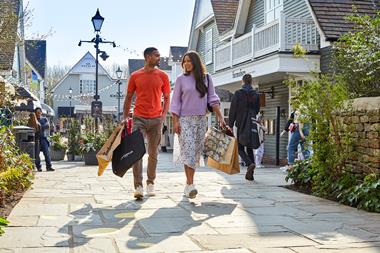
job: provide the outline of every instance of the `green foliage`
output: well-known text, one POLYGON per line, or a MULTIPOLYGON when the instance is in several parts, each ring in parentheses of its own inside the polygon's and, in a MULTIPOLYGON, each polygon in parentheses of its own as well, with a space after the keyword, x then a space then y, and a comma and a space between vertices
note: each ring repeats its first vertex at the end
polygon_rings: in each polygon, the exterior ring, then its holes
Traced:
POLYGON ((67 147, 67 146, 63 141, 63 139, 60 133, 58 132, 49 137, 50 143, 51 141, 51 146, 53 150, 57 150, 66 151, 67 147))
POLYGON ((312 187, 312 179, 315 174, 315 172, 312 168, 310 159, 306 159, 304 160, 299 160, 295 162, 292 168, 288 173, 288 174, 285 179, 287 182, 291 180, 295 186, 301 189, 308 191, 310 191, 312 187))
POLYGON ((4 232, 3 227, 7 226, 9 223, 6 219, 0 216, 0 237, 4 232))
POLYGON ((31 158, 27 154, 21 153, 19 149, 15 143, 15 139, 10 129, 5 127, 1 127, 0 130, 0 205, 3 205, 5 200, 9 197, 16 192, 26 189, 31 185, 33 177, 32 168, 33 170, 33 164, 31 158))
POLYGON ((97 131, 96 131, 94 118, 90 117, 85 117, 84 122, 85 127, 84 129, 84 133, 81 138, 80 144, 80 148, 82 152, 87 152, 95 151, 95 152, 99 151, 106 141, 108 137, 103 130, 102 134, 97 131))
POLYGON ((377 11, 377 15, 372 16, 360 14, 354 10, 356 13, 346 18, 347 20, 353 23, 355 27, 353 31, 343 35, 335 45, 334 56, 334 68, 346 84, 349 91, 352 97, 376 96, 380 96, 380 42, 379 44, 380 38, 380 11, 377 11))
POLYGON ((75 119, 71 119, 71 120, 68 132, 68 153, 72 154, 77 155, 81 154, 80 146, 80 142, 81 130, 79 121, 75 119))
POLYGON ((348 154, 344 148, 339 132, 342 127, 338 121, 334 118, 334 112, 344 107, 345 105, 344 101, 348 98, 348 94, 344 84, 340 82, 333 83, 325 76, 315 76, 315 79, 304 83, 304 85, 299 87, 293 79, 286 82, 291 86, 295 93, 291 100, 292 108, 298 108, 302 113, 305 122, 313 122, 310 133, 308 138, 312 144, 313 154, 311 162, 311 167, 315 172, 312 185, 313 192, 320 196, 329 196, 329 190, 331 181, 334 176, 334 171, 330 168, 338 168, 345 159, 348 154))
POLYGON ((102 146, 103 146, 107 139, 105 135, 106 134, 102 134, 93 132, 88 132, 83 135, 81 141, 80 140, 81 145, 80 148, 82 152, 87 152, 95 151, 95 152, 99 151, 102 146))
POLYGON ((293 55, 297 58, 299 58, 303 57, 307 54, 307 50, 305 48, 304 49, 300 43, 296 43, 292 48, 293 55))

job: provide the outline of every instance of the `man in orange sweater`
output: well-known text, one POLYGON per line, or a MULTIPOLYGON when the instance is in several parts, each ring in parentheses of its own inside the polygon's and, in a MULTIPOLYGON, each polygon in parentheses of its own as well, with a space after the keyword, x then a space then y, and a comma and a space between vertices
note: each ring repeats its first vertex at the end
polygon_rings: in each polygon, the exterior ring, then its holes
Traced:
MULTIPOLYGON (((155 47, 149 47, 144 50, 144 55, 145 63, 144 67, 132 73, 129 79, 126 98, 124 104, 124 121, 127 122, 129 112, 134 94, 136 95, 135 105, 133 112, 133 130, 140 129, 148 140, 148 154, 149 154, 147 170, 147 193, 150 197, 155 195, 154 188, 154 181, 156 176, 156 172, 158 149, 161 137, 161 129, 162 123, 165 118, 168 111, 170 100, 170 85, 168 75, 158 68, 160 61, 160 53, 155 47), (162 107, 162 95, 165 99, 162 107)), ((143 197, 143 186, 142 182, 143 178, 142 159, 133 165, 134 184, 135 190, 134 196, 137 200, 143 197)))

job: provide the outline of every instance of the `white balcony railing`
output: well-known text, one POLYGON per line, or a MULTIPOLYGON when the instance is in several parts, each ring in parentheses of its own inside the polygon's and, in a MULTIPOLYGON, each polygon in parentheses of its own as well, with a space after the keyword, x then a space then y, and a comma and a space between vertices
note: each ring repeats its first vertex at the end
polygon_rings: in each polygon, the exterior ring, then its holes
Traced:
POLYGON ((215 49, 215 71, 230 67, 255 58, 277 51, 290 51, 295 44, 299 43, 307 50, 319 50, 319 35, 316 27, 312 19, 285 17, 283 13, 280 19, 259 28, 253 27, 252 32, 244 35, 236 39, 233 39, 228 43, 215 49))

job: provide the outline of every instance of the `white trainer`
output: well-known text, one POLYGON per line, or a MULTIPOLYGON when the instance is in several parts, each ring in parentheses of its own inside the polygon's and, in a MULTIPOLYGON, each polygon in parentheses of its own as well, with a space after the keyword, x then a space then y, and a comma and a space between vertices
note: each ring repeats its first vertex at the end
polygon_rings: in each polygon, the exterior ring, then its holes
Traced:
POLYGON ((154 184, 147 184, 147 188, 146 192, 147 190, 147 195, 150 196, 154 196, 156 195, 154 189, 154 184))
POLYGON ((195 198, 198 192, 196 188, 195 188, 193 184, 189 185, 186 185, 185 190, 184 188, 184 192, 185 196, 191 199, 195 198))
POLYGON ((134 194, 134 198, 139 199, 143 198, 143 188, 142 186, 138 186, 135 190, 134 194))

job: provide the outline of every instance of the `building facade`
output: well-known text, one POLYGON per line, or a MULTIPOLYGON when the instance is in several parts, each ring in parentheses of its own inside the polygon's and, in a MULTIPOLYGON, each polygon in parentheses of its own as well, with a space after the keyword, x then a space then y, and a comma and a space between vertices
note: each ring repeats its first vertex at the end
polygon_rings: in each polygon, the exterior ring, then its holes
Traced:
MULTIPOLYGON (((289 105, 289 99, 291 95, 291 91, 283 82, 291 77, 300 80, 311 79, 310 72, 320 72, 320 36, 305 0, 237 0, 233 1, 203 0, 196 0, 193 15, 191 30, 189 38, 189 50, 197 50, 201 55, 208 71, 212 76, 216 87, 233 92, 240 88, 242 75, 249 73, 254 77, 254 85, 261 93, 265 94, 265 107, 263 107, 265 121, 268 131, 266 135, 264 161, 270 163, 286 163, 286 157, 288 136, 280 137, 279 132, 284 128, 291 109, 289 105), (309 52, 302 58, 294 58, 292 50, 296 45, 300 45, 309 52)), ((228 106, 222 109, 228 114, 228 106)))
MULTIPOLYGON (((56 85, 52 90, 53 94, 53 107, 56 113, 56 119, 59 123, 61 128, 65 129, 65 119, 72 117, 74 117, 81 120, 84 116, 91 115, 91 103, 94 99, 96 85, 95 80, 95 57, 88 51, 68 72, 56 85), (71 87, 72 92, 70 95, 69 91, 71 87)), ((122 93, 125 91, 126 79, 121 79, 120 88, 116 79, 113 79, 107 71, 99 64, 98 69, 98 92, 102 106, 102 111, 103 117, 107 117, 116 121, 118 112, 118 98, 116 95, 119 88, 122 93)), ((123 98, 120 98, 120 112, 122 112, 123 98)))

